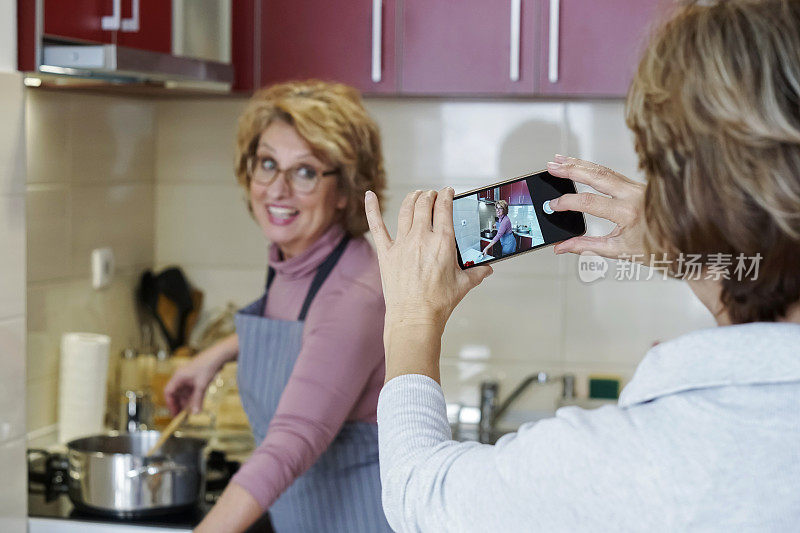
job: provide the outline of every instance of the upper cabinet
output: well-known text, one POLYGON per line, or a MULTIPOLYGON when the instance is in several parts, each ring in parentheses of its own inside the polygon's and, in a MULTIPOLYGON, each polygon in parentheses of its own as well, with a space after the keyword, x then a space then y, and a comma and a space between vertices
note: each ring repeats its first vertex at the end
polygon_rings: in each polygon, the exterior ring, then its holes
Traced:
POLYGON ((379 0, 244 0, 244 22, 234 20, 234 27, 246 26, 238 45, 234 33, 234 56, 240 88, 248 90, 275 82, 312 77, 349 83, 367 94, 499 96, 503 95, 624 97, 646 35, 665 0, 548 0, 379 0))
POLYGON ((163 0, 122 0, 122 19, 121 28, 117 35, 117 44, 133 48, 155 51, 167 54, 172 53, 172 2, 163 0))
POLYGON ((543 8, 540 24, 542 38, 539 47, 540 66, 539 81, 536 92, 543 95, 623 96, 626 92, 649 30, 657 17, 659 2, 655 0, 542 0, 543 8))
POLYGON ((116 33, 121 21, 120 0, 44 0, 44 33, 49 36, 101 43, 111 44, 115 43, 116 33), (116 6, 117 12, 113 12, 116 6))
POLYGON ((395 49, 396 2, 391 0, 263 0, 260 5, 260 26, 255 29, 261 33, 256 39, 258 49, 254 59, 261 74, 254 82, 261 85, 294 79, 316 78, 337 81, 351 85, 366 93, 396 93, 397 87, 395 49))
POLYGON ((172 1, 160 0, 44 0, 44 36, 106 44, 115 44, 128 47, 171 54, 172 1))
POLYGON ((442 0, 404 0, 402 7, 402 33, 400 37, 402 60, 400 91, 406 94, 504 94, 511 93, 530 94, 534 92, 536 83, 537 13, 538 0, 461 0, 457 2, 442 0))

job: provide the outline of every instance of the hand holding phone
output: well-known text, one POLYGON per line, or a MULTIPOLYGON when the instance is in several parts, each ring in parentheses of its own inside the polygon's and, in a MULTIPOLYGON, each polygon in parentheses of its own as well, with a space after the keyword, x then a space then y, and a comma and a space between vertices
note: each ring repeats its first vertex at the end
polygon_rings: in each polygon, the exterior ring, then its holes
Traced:
POLYGON ((603 195, 586 192, 564 195, 551 205, 556 212, 573 211, 585 213, 609 220, 617 224, 610 234, 603 236, 582 236, 574 237, 556 245, 555 250, 556 254, 590 252, 612 259, 624 258, 644 262, 644 233, 645 229, 643 214, 645 185, 630 179, 623 175, 608 168, 591 162, 556 154, 554 162, 547 163, 548 170, 552 175, 588 185, 603 195))
POLYGON ((576 194, 574 182, 550 174, 546 170, 535 173, 504 181, 457 195, 453 202, 453 217, 459 264, 463 268, 494 262, 585 234, 586 226, 582 213, 569 211, 558 212, 550 207, 548 202, 565 194, 576 194))

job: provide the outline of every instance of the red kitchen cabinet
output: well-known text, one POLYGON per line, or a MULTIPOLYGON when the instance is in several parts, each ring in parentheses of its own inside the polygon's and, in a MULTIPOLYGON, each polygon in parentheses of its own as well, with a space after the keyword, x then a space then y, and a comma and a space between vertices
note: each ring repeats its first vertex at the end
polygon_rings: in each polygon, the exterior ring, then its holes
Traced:
POLYGON ((539 81, 536 92, 543 95, 564 96, 624 96, 626 92, 641 53, 644 48, 647 34, 659 12, 659 5, 665 5, 662 0, 603 0, 542 0, 541 33, 539 81))
POLYGON ((103 29, 103 21, 104 17, 112 18, 115 0, 44 0, 44 33, 49 36, 110 44, 115 42, 116 32, 115 27, 109 30, 103 29))
POLYGON ((133 48, 148 50, 170 54, 172 53, 172 2, 161 0, 122 0, 122 28, 117 34, 117 44, 133 48))
POLYGON ((500 187, 500 199, 504 200, 510 205, 512 205, 513 188, 513 184, 505 184, 500 187))
POLYGON ((395 20, 396 0, 262 0, 257 54, 260 73, 253 82, 257 86, 295 79, 316 78, 350 84, 365 93, 395 93, 397 89, 395 65, 395 20))
POLYGON ((402 65, 400 91, 406 94, 474 94, 533 93, 536 82, 535 66, 538 0, 462 0, 458 2, 442 0, 405 0, 403 4, 401 41, 402 65))
POLYGON ((44 0, 44 34, 51 37, 107 44, 112 44, 166 53, 171 53, 171 33, 172 29, 171 2, 159 0, 44 0), (119 8, 118 21, 114 16, 115 8, 119 8))

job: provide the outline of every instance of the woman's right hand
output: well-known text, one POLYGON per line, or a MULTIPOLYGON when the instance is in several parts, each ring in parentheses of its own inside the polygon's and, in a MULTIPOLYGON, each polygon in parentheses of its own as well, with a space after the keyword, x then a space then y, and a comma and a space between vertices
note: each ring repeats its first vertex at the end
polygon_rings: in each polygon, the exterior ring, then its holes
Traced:
POLYGON ((550 174, 588 185, 606 196, 587 192, 572 194, 566 194, 550 201, 550 207, 555 211, 575 211, 590 214, 617 223, 616 227, 606 236, 584 236, 574 237, 556 245, 554 250, 556 254, 592 252, 601 256, 614 259, 626 259, 638 262, 645 262, 644 239, 645 228, 643 211, 645 185, 634 181, 617 172, 591 162, 556 154, 555 161, 547 164, 547 169, 550 174))
POLYGON ((201 410, 206 390, 219 369, 221 365, 213 358, 209 357, 208 349, 196 355, 192 361, 176 370, 164 389, 164 394, 167 405, 174 416, 188 406, 191 413, 197 413, 201 410))

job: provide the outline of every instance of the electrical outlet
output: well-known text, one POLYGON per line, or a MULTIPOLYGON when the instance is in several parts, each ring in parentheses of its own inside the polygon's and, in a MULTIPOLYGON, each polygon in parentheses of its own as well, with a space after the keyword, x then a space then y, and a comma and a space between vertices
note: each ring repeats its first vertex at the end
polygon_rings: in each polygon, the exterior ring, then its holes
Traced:
POLYGON ((94 289, 101 289, 109 286, 113 278, 115 263, 113 251, 111 248, 100 248, 92 251, 91 256, 92 285, 94 289))

